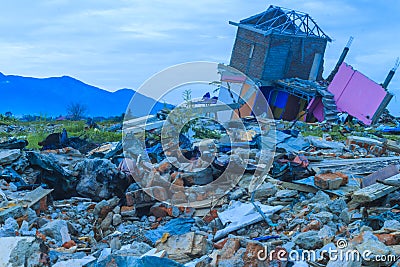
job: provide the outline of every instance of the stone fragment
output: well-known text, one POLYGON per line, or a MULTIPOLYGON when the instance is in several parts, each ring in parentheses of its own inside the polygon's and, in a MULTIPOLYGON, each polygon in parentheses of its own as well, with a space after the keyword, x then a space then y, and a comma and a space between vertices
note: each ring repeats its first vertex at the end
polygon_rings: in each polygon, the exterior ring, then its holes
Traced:
POLYGON ((21 153, 19 149, 0 149, 0 165, 6 165, 10 164, 16 160, 21 156, 21 153))
POLYGON ((278 192, 276 185, 270 182, 266 182, 268 183, 262 183, 256 190, 254 194, 254 198, 257 199, 261 199, 268 198, 276 194, 277 190, 278 192))
POLYGON ((107 215, 102 221, 100 225, 101 229, 104 231, 108 230, 110 227, 112 223, 113 219, 113 213, 111 212, 110 211, 107 215))
POLYGON ((276 195, 274 195, 278 198, 291 198, 297 196, 298 192, 296 190, 292 190, 284 189, 285 190, 281 190, 277 191, 276 195))
POLYGON ((66 231, 63 229, 68 229, 68 223, 64 220, 63 220, 57 219, 59 220, 54 220, 49 222, 39 229, 39 232, 44 235, 54 239, 60 246, 64 243, 63 240, 63 236, 62 231, 66 231))
POLYGON ((293 238, 293 242, 300 247, 304 249, 310 250, 320 248, 323 246, 323 242, 321 238, 318 235, 318 231, 307 231, 309 232, 300 233, 293 238))
POLYGON ((382 229, 391 229, 400 230, 400 222, 396 220, 386 220, 383 225, 382 229))
POLYGON ((121 209, 121 216, 124 217, 132 217, 136 215, 136 209, 134 207, 122 206, 121 209))
POLYGON ((49 266, 48 248, 43 242, 43 241, 34 237, 2 237, 0 240, 0 266, 49 266))
POLYGON ((160 243, 156 246, 158 250, 165 250, 167 253, 169 258, 178 262, 183 263, 189 262, 192 258, 196 258, 201 256, 207 253, 207 238, 202 235, 198 235, 192 232, 190 232, 182 235, 172 236, 171 235, 165 243, 160 243))
POLYGON ((323 211, 315 214, 311 214, 310 217, 312 219, 316 219, 322 222, 322 224, 325 224, 333 220, 333 214, 329 212, 323 211))
POLYGON ((112 224, 113 226, 117 226, 121 224, 122 220, 122 216, 119 214, 115 214, 113 215, 112 224))

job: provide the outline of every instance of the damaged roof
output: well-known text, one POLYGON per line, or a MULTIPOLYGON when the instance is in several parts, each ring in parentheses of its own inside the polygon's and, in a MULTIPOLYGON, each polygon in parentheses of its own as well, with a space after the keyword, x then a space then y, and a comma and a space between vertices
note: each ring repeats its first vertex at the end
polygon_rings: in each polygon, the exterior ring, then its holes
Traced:
POLYGON ((241 27, 267 35, 275 33, 288 35, 317 37, 325 39, 330 42, 333 40, 323 32, 323 31, 309 15, 305 13, 276 6, 271 5, 267 10, 263 12, 240 21, 240 23, 230 22, 230 24, 241 27))

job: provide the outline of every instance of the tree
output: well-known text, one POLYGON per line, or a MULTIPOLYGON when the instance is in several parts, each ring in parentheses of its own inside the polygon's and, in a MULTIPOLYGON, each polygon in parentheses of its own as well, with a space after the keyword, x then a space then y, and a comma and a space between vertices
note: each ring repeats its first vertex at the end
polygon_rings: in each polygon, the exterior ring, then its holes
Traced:
POLYGON ((83 118, 87 111, 87 107, 84 104, 75 102, 76 103, 72 103, 67 106, 67 112, 71 119, 76 120, 83 118))

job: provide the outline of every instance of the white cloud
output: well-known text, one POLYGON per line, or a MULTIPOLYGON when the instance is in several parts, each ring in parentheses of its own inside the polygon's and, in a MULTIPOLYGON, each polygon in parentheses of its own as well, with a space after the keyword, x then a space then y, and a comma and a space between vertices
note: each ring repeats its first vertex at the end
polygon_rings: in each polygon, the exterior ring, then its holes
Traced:
MULTIPOLYGON (((3 2, 0 11, 0 71, 5 73, 40 77, 59 75, 70 75, 80 79, 87 83, 111 90, 126 87, 137 87, 151 75, 170 65, 195 60, 208 60, 228 63, 235 36, 236 28, 228 24, 228 20, 237 21, 263 11, 271 4, 285 7, 309 13, 319 25, 334 41, 327 48, 325 60, 325 73, 328 74, 333 67, 350 34, 356 37, 347 59, 348 63, 380 82, 394 63, 395 58, 400 54, 398 47, 400 22, 397 18, 400 10, 400 1, 394 0, 379 1, 365 0, 329 0, 323 1, 317 0, 299 1, 285 0, 277 1, 251 0, 209 0, 195 1, 173 0, 168 1, 160 0, 91 0, 83 1, 61 0, 46 0, 36 1, 21 0, 3 2)), ((400 88, 400 78, 395 76, 389 88, 400 88)))

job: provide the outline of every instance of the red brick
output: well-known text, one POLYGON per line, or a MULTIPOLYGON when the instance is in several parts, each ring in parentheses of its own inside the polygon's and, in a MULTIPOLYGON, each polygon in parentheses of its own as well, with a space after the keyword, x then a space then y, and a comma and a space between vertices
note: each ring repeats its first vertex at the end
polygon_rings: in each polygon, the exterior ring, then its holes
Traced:
POLYGON ((314 179, 315 185, 323 189, 336 189, 341 186, 346 185, 348 182, 348 176, 342 173, 338 172, 333 173, 328 172, 328 173, 315 174, 314 179))

